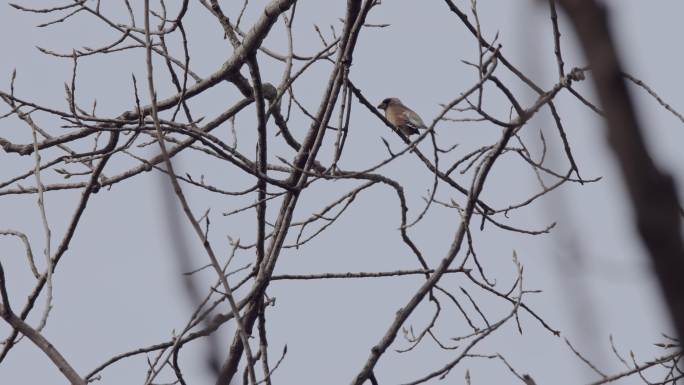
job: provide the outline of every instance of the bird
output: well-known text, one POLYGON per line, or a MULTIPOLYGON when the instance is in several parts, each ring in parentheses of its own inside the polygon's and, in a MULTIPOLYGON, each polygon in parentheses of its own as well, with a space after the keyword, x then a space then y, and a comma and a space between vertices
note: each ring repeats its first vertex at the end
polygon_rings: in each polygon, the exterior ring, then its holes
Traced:
POLYGON ((377 107, 379 109, 384 110, 385 118, 403 134, 407 136, 419 133, 418 129, 426 129, 427 127, 418 114, 406 106, 397 98, 393 97, 390 97, 383 100, 377 107))

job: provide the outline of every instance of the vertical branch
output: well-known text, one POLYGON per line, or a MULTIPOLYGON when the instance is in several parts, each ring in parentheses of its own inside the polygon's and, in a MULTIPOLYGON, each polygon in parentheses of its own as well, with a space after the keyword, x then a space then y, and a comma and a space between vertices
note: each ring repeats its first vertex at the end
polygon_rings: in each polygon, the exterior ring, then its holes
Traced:
MULTIPOLYGON (((265 105, 260 71, 255 54, 247 61, 251 76, 253 85, 253 91, 257 115, 257 153, 256 166, 259 174, 267 176, 267 141, 266 124, 265 105)), ((260 177, 257 182, 258 195, 257 214, 257 236, 256 247, 257 257, 256 268, 259 266, 264 257, 265 226, 266 222, 266 200, 267 184, 265 179, 260 177)))
MULTIPOLYGON (((299 190, 305 185, 308 176, 306 172, 312 167, 323 138, 342 84, 341 68, 350 64, 354 47, 366 16, 375 2, 371 0, 367 0, 362 8, 362 0, 348 0, 347 11, 345 22, 345 31, 338 50, 339 55, 331 74, 320 104, 319 109, 295 159, 293 170, 288 180, 295 188, 284 197, 274 228, 269 247, 262 262, 250 293, 252 300, 245 312, 247 330, 251 330, 256 319, 259 303, 253 299, 260 297, 268 285, 289 228, 294 210, 299 198, 299 190)), ((226 385, 230 383, 237 370, 244 343, 235 335, 227 358, 222 367, 217 385, 226 385)))
POLYGON ((51 232, 47 218, 45 209, 44 192, 44 187, 41 178, 40 166, 41 158, 38 147, 38 141, 35 126, 31 125, 32 136, 34 152, 35 164, 34 172, 38 194, 37 204, 40 212, 42 224, 44 229, 45 239, 45 245, 44 254, 46 262, 46 278, 47 288, 45 309, 36 331, 40 332, 45 326, 52 307, 53 293, 53 281, 52 277, 53 271, 53 265, 51 253, 51 232))
POLYGON ((249 377, 252 385, 256 384, 256 379, 253 369, 253 357, 248 341, 248 337, 243 326, 238 307, 233 296, 232 290, 213 251, 198 222, 193 215, 176 177, 168 152, 166 148, 164 136, 161 128, 156 105, 157 100, 153 77, 152 54, 152 44, 150 35, 149 18, 149 0, 145 0, 144 5, 145 29, 146 57, 147 76, 151 105, 151 114, 154 124, 158 141, 172 186, 182 206, 183 210, 204 247, 210 259, 211 264, 220 279, 231 309, 235 318, 239 335, 245 347, 245 353, 247 356, 249 377))
POLYGON ((684 256, 677 193, 671 176, 658 169, 646 148, 634 106, 622 75, 622 67, 611 35, 605 8, 592 0, 559 0, 567 12, 581 43, 592 70, 594 82, 606 117, 608 140, 618 160, 636 218, 636 225, 650 256, 679 338, 684 338, 684 256))
POLYGON ((554 42, 554 53, 556 57, 557 65, 558 69, 559 79, 561 79, 565 76, 564 67, 564 63, 562 57, 560 41, 560 37, 561 35, 558 24, 558 20, 556 8, 556 0, 548 0, 549 4, 550 13, 550 17, 552 22, 554 42))
MULTIPOLYGON (((253 86, 253 92, 257 115, 257 153, 256 166, 260 175, 267 175, 267 140, 265 106, 260 70, 255 53, 247 62, 252 80, 253 86)), ((267 189, 267 184, 265 178, 259 178, 257 182, 258 196, 258 203, 256 208, 257 226, 256 252, 257 256, 257 260, 255 264, 256 270, 260 267, 264 258, 265 248, 265 233, 267 201, 266 197, 267 189)), ((259 331, 261 359, 265 377, 266 385, 271 385, 269 371, 267 345, 265 326, 265 314, 263 295, 260 295, 254 299, 257 303, 259 315, 259 331)))
POLYGON ((339 161, 343 150, 348 131, 349 119, 351 111, 351 92, 349 92, 348 69, 344 71, 343 94, 341 99, 341 103, 338 121, 337 134, 334 146, 335 150, 332 163, 330 169, 334 171, 337 167, 339 161))
POLYGON ((268 344, 266 328, 265 306, 262 299, 262 302, 261 306, 258 310, 258 328, 260 344, 260 348, 261 358, 264 375, 264 380, 265 385, 271 385, 271 372, 268 361, 268 344))
POLYGON ((477 104, 478 108, 482 108, 483 93, 484 89, 483 88, 482 81, 485 74, 485 70, 483 66, 484 48, 482 42, 485 40, 482 38, 481 27, 479 17, 477 10, 477 0, 471 0, 471 8, 476 24, 476 31, 478 46, 478 58, 479 62, 478 69, 478 74, 480 81, 480 86, 478 90, 478 100, 477 104))

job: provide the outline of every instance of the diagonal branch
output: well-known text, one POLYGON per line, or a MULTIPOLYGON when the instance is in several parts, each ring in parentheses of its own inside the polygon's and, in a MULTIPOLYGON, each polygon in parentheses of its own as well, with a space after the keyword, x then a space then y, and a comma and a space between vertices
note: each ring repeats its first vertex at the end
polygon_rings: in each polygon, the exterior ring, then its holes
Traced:
POLYGON ((684 246, 682 242, 678 199, 672 177, 658 168, 653 161, 645 145, 634 105, 622 75, 622 66, 614 44, 604 6, 592 0, 559 0, 560 4, 565 8, 578 36, 591 68, 598 95, 605 113, 609 143, 618 160, 634 212, 638 230, 651 258, 677 332, 680 338, 684 337, 684 269, 684 246))

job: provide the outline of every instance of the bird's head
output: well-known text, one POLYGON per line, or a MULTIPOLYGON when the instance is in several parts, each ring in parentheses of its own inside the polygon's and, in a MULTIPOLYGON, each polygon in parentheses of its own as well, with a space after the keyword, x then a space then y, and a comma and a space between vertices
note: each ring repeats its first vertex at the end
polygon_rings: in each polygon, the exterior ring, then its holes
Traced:
POLYGON ((390 105, 402 105, 401 101, 397 98, 391 97, 392 98, 387 98, 382 101, 377 107, 379 109, 383 110, 387 109, 390 105))

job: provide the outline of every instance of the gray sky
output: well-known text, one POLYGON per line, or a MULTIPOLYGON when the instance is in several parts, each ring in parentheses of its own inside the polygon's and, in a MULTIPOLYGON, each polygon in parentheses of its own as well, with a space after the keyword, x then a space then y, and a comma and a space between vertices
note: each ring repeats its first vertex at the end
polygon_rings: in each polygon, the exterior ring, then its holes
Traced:
MULTIPOLYGON (((527 314, 521 316, 522 336, 510 322, 474 351, 480 354, 502 353, 516 370, 533 375, 538 384, 577 384, 596 379, 562 342, 564 336, 609 374, 623 370, 607 342, 610 334, 625 357, 632 350, 641 361, 662 353, 653 346, 670 329, 641 244, 636 237, 615 163, 605 144, 603 127, 592 112, 565 93, 557 103, 583 177, 603 177, 599 183, 566 186, 528 208, 511 214, 510 223, 536 230, 557 221, 553 235, 532 237, 489 228, 472 233, 488 276, 509 287, 516 271, 510 257, 515 250, 525 268, 525 288, 544 291, 527 297, 527 303, 563 335, 555 338, 527 314)), ((161 174, 145 173, 94 196, 54 279, 55 302, 45 334, 82 375, 115 354, 164 341, 183 327, 191 311, 174 257, 162 196, 169 183, 161 174)), ((273 283, 267 293, 278 300, 267 313, 272 361, 287 343, 288 355, 274 376, 275 383, 348 383, 366 360, 370 347, 379 340, 396 313, 423 280, 419 277, 371 280, 273 283)), ((374 102, 395 95, 431 122, 441 106, 475 83, 477 74, 459 60, 477 61, 475 41, 441 1, 386 1, 369 15, 370 23, 391 23, 391 27, 362 31, 350 77, 374 102)), ((378 185, 364 192, 334 226, 303 248, 283 251, 276 273, 300 273, 397 270, 419 267, 400 239, 398 202, 393 191, 378 185)), ((71 61, 45 57, 35 45, 67 53, 73 47, 98 46, 117 37, 101 23, 86 14, 44 30, 32 27, 46 19, 18 12, 5 3, 0 7, 0 86, 7 91, 12 69, 17 68, 17 94, 65 110, 63 82, 70 82, 71 61)), ((682 2, 609 1, 615 34, 628 71, 651 86, 676 109, 681 107, 681 54, 677 37, 682 35, 682 2)), ((557 81, 547 10, 530 2, 480 1, 479 10, 484 36, 491 39, 498 31, 505 55, 547 89, 557 81)), ((81 61, 76 100, 88 107, 96 97, 100 114, 112 116, 132 107, 131 72, 144 81, 144 50, 81 61)), ((658 163, 674 175, 681 192, 684 178, 681 123, 640 90, 634 89, 648 144, 658 163)), ((186 187, 195 214, 212 208, 211 240, 223 257, 230 251, 226 234, 250 244, 255 238, 253 211, 227 218, 220 214, 253 201, 254 195, 234 200, 186 187)), ((194 1, 186 18, 193 70, 203 77, 216 70, 231 53, 218 24, 194 1)), ((342 169, 362 169, 387 157, 380 136, 399 149, 400 141, 361 106, 356 103, 342 169)), ((497 208, 521 201, 539 189, 534 174, 509 155, 497 163, 482 195, 497 208)), ((409 355, 388 351, 375 371, 381 383, 392 384, 415 379, 443 365, 455 356, 428 343, 409 355)), ((0 382, 11 384, 64 383, 62 376, 42 352, 24 339, 0 366, 0 382)), ((312 24, 316 23, 329 37, 328 26, 344 15, 344 2, 301 1, 296 12, 295 51, 309 55, 321 47, 312 24)), ((37 259, 45 245, 35 196, 0 195, 0 228, 14 228, 28 233, 37 259)), ((458 213, 436 207, 411 233, 433 266, 443 258, 458 223, 458 213)), ((433 178, 413 156, 403 156, 380 171, 400 181, 407 190, 410 219, 418 215, 433 178)), ((460 145, 443 163, 496 140, 500 129, 480 123, 441 123, 437 129, 440 146, 460 145)), ((0 238, 0 249, 14 308, 20 307, 35 283, 26 265, 22 245, 14 238, 0 238)), ((191 155, 176 158, 177 168, 234 191, 249 187, 253 180, 205 156, 191 155)), ((450 373, 448 383, 461 383, 468 368, 474 384, 491 384, 514 379, 500 362, 472 359, 450 373)), ((55 251, 81 192, 52 192, 45 198, 55 251)), ((306 218, 355 184, 339 181, 322 184, 303 194, 294 219, 306 218)), ((294 86, 300 102, 315 111, 331 66, 320 64, 294 86)), ((145 359, 137 356, 104 370, 100 384, 143 383, 146 369, 145 359)), ((212 115, 239 98, 236 88, 223 84, 190 101, 197 114, 212 115)), ((182 351, 184 375, 194 384, 214 383, 205 373, 203 345, 192 344, 182 351)), ((551 153, 562 154, 547 112, 525 126, 522 137, 539 154, 538 130, 548 135, 551 153)), ((494 319, 510 308, 475 290, 456 275, 443 278, 449 288, 466 287, 494 319)), ((252 107, 236 120, 239 150, 252 154, 255 142, 252 107)), ((584 65, 567 21, 561 17, 562 41, 567 68, 584 65)), ((2 181, 31 168, 33 159, 2 152, 2 181)), ((442 339, 467 333, 468 328, 455 311, 447 310, 438 324, 442 339)), ((30 132, 15 120, 0 121, 0 136, 29 144, 30 132)), ((279 83, 283 66, 261 55, 263 81, 279 83)), ((278 52, 286 52, 282 23, 278 23, 265 44, 278 52)), ((292 154, 269 125, 269 145, 274 155, 292 158, 292 154)), ((208 262, 188 226, 187 237, 197 268, 208 262)), ((427 303, 406 323, 419 329, 431 314, 427 303)), ((298 113, 291 124, 294 136, 302 138, 309 121, 298 113)), ((243 25, 252 24, 264 1, 251 1, 243 25)), ((162 97, 172 93, 160 61, 158 94, 162 97)), ((104 173, 112 175, 137 163, 121 157, 104 173)), ((493 98, 488 104, 489 111, 506 118, 508 106, 493 98)), ((319 159, 329 165, 335 136, 330 134, 319 159)), ((38 118, 53 134, 64 132, 55 121, 38 118)), ((442 187, 437 193, 439 200, 463 199, 442 187)), ((251 252, 241 252, 234 267, 252 262, 251 252)), ((103 11, 123 16, 120 5, 105 4, 103 11)), ((522 96, 527 91, 509 76, 502 76, 522 96)), ((232 330, 224 326, 219 334, 221 341, 230 341, 232 330)), ((216 130, 218 137, 231 138, 227 124, 216 130)), ((198 275, 198 283, 214 282, 211 272, 198 275)), ((593 100, 589 81, 577 86, 593 100)), ((556 169, 565 172, 567 160, 556 157, 556 169)), ((233 15, 241 4, 224 4, 226 12, 233 15)), ((268 215, 274 219, 279 205, 271 204, 268 215)), ((392 348, 407 347, 400 335, 392 348)), ((153 145, 137 154, 157 154, 153 145)), ((59 181, 59 175, 46 173, 47 181, 59 181)), ((10 331, 6 324, 0 324, 2 338, 10 331)), ((458 180, 470 183, 470 173, 458 180)), ((175 41, 172 52, 182 55, 175 41)), ((470 2, 458 1, 465 11, 470 2)), ((36 323, 39 310, 28 321, 36 323)))

